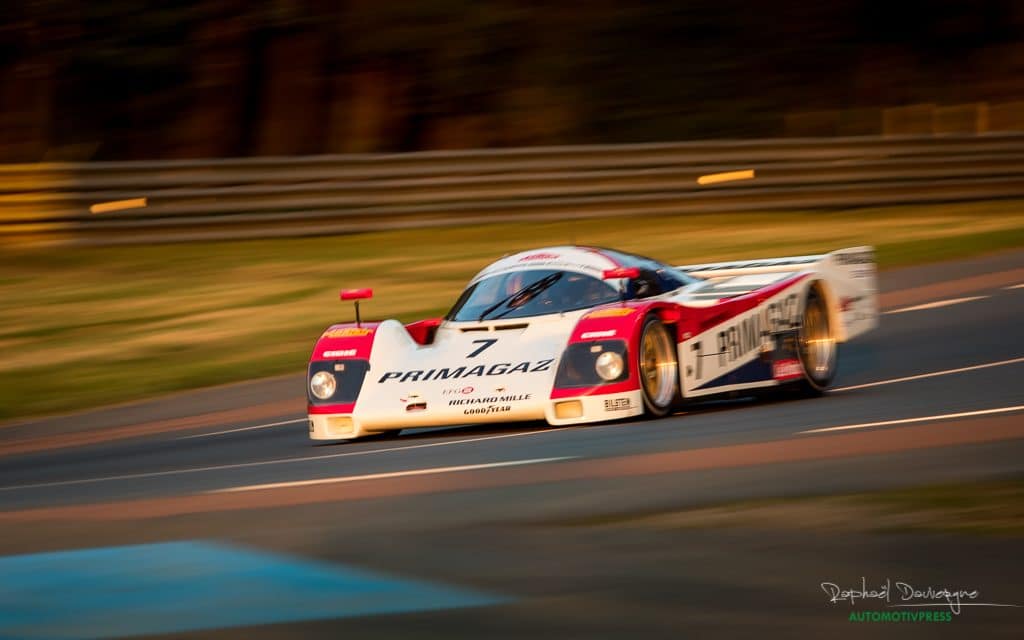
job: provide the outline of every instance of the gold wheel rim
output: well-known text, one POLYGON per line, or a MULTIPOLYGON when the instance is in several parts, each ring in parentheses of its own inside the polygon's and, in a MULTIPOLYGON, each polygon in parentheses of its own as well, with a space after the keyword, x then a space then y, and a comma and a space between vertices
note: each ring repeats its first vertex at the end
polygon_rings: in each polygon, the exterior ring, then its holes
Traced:
POLYGON ((803 349, 808 374, 814 379, 818 380, 827 379, 834 365, 836 350, 836 342, 831 332, 827 316, 820 299, 816 299, 814 304, 808 306, 804 314, 803 349))
POLYGON ((674 370, 676 366, 676 362, 672 349, 671 341, 667 333, 661 325, 651 324, 644 332, 642 337, 639 361, 641 382, 647 397, 653 404, 660 408, 665 408, 671 403, 674 393, 674 370))

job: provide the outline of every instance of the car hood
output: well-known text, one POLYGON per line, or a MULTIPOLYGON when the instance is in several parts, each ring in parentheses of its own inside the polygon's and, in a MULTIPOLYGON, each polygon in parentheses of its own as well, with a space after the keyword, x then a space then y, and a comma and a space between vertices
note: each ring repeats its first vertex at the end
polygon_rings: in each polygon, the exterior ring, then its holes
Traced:
POLYGON ((531 420, 543 418, 560 359, 572 330, 585 310, 570 313, 511 320, 441 324, 431 345, 419 345, 412 340, 403 326, 396 321, 385 321, 377 328, 370 359, 370 368, 364 380, 354 412, 361 424, 371 429, 376 423, 393 424, 397 419, 410 426, 475 422, 486 416, 503 420, 531 420))

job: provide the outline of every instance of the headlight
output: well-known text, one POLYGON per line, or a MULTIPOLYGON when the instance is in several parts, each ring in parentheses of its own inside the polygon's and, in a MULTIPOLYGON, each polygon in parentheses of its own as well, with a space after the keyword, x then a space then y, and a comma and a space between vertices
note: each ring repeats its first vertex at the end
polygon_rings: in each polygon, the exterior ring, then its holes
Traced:
POLYGON ((335 377, 330 372, 324 371, 319 371, 312 376, 309 385, 312 393, 317 399, 325 400, 333 396, 337 386, 335 377))
POLYGON ((624 363, 622 358, 618 353, 611 351, 603 351, 597 358, 595 362, 595 369, 597 373, 603 380, 608 381, 616 380, 622 375, 624 368, 624 363))

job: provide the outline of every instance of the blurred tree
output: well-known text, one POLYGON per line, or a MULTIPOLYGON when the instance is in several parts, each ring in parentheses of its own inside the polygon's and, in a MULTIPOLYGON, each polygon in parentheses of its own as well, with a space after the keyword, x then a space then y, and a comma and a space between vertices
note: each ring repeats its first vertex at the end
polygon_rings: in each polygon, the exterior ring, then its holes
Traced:
POLYGON ((780 135, 795 112, 813 112, 822 132, 840 132, 851 121, 855 132, 871 132, 881 108, 914 103, 950 103, 1024 100, 1024 4, 1010 0, 905 0, 837 0, 817 4, 798 1, 685 0, 632 3, 609 0, 554 5, 510 0, 390 0, 24 0, 7 8, 0 25, 0 158, 8 160, 136 158, 413 150, 418 149, 780 135))

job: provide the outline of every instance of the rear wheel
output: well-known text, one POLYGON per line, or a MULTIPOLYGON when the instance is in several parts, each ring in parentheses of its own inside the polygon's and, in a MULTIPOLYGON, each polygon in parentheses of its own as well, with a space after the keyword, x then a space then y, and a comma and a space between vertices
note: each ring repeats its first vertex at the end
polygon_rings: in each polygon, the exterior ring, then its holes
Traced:
POLYGON ((678 367, 674 341, 665 325, 656 316, 649 316, 644 322, 639 345, 637 359, 640 382, 645 408, 649 414, 658 417, 666 415, 672 408, 678 393, 678 367))
POLYGON ((820 395, 831 383, 836 373, 838 361, 838 346, 830 320, 826 301, 819 287, 815 285, 809 290, 805 303, 802 321, 798 336, 798 352, 804 375, 801 386, 805 392, 814 395, 820 395))

